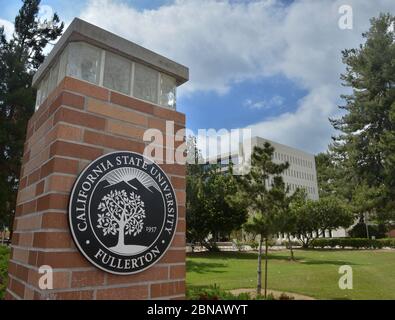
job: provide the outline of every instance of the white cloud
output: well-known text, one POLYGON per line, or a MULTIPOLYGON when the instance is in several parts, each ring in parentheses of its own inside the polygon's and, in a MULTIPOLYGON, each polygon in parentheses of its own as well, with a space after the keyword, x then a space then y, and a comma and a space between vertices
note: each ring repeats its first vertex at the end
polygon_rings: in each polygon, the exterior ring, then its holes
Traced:
POLYGON ((274 119, 267 119, 251 125, 253 132, 267 138, 313 152, 321 151, 326 148, 333 130, 328 122, 328 118, 338 113, 339 96, 345 89, 340 86, 339 74, 344 71, 340 53, 345 48, 357 47, 362 41, 361 34, 369 28, 369 18, 377 16, 380 11, 395 12, 395 2, 391 0, 366 1, 356 0, 348 0, 347 4, 353 8, 354 30, 341 30, 338 26, 339 15, 338 8, 345 3, 341 0, 298 0, 286 7, 278 0, 267 0, 248 2, 235 1, 179 0, 156 9, 139 11, 122 1, 110 0, 90 0, 81 14, 82 18, 184 64, 190 68, 190 81, 179 89, 180 95, 209 90, 224 94, 237 82, 280 74, 286 77, 309 93, 298 102, 297 111, 284 113, 274 119))
POLYGON ((38 15, 39 20, 42 21, 48 20, 49 21, 51 20, 54 14, 54 11, 52 7, 48 5, 40 5, 38 15))
POLYGON ((274 107, 281 107, 283 104, 285 99, 282 96, 276 95, 274 96, 268 100, 264 100, 254 101, 250 99, 246 99, 243 104, 246 107, 252 109, 258 109, 256 110, 263 109, 270 109, 274 107))
POLYGON ((1 19, 0 20, 0 27, 3 26, 4 26, 4 29, 7 40, 11 38, 14 31, 14 24, 7 20, 1 19))
POLYGON ((284 113, 278 117, 270 119, 248 126, 252 131, 253 136, 257 135, 275 141, 300 148, 307 151, 314 152, 321 150, 329 143, 330 135, 330 130, 328 133, 328 118, 333 116, 333 92, 337 92, 335 86, 327 85, 314 90, 300 101, 298 109, 294 112, 290 112, 284 113))
POLYGON ((261 1, 249 3, 236 3, 230 4, 223 1, 195 0, 189 1, 179 0, 172 4, 153 10, 139 11, 121 1, 107 0, 91 0, 86 8, 81 14, 81 18, 114 32, 146 47, 186 65, 190 68, 190 81, 183 88, 184 93, 199 90, 213 90, 219 93, 226 93, 232 83, 274 73, 273 65, 281 51, 283 39, 271 31, 284 14, 284 8, 272 1, 261 1))

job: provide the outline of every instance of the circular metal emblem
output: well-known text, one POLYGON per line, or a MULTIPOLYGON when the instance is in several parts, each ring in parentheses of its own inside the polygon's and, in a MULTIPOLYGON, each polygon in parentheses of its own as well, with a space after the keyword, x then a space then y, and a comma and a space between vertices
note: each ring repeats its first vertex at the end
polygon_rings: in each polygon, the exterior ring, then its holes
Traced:
POLYGON ((116 274, 131 274, 143 271, 157 262, 169 247, 175 233, 177 221, 177 204, 174 191, 169 179, 159 166, 152 161, 140 154, 127 151, 106 154, 90 163, 79 176, 71 193, 69 205, 69 222, 74 241, 81 252, 92 264, 105 271, 116 274))

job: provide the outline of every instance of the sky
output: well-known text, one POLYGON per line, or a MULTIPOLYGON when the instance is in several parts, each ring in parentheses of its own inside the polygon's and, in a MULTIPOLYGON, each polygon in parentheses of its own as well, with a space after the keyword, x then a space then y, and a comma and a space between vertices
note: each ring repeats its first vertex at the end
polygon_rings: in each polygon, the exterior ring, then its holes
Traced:
MULTIPOLYGON (((68 26, 75 16, 115 33, 182 64, 189 68, 190 80, 178 88, 177 109, 187 115, 187 127, 196 133, 198 129, 224 129, 250 128, 253 134, 312 153, 325 151, 335 132, 327 119, 341 116, 338 106, 342 105, 341 94, 348 93, 350 89, 341 85, 340 76, 345 70, 341 57, 341 51, 347 48, 356 48, 363 42, 362 33, 369 29, 369 19, 381 12, 395 13, 395 0, 259 0, 253 1, 231 0, 226 1, 202 0, 57 0, 42 0, 40 15, 45 16, 55 11, 68 26), (348 6, 346 11, 341 10, 344 5, 348 6)), ((0 25, 4 25, 9 36, 12 32, 14 18, 22 1, 0 0, 0 25)))

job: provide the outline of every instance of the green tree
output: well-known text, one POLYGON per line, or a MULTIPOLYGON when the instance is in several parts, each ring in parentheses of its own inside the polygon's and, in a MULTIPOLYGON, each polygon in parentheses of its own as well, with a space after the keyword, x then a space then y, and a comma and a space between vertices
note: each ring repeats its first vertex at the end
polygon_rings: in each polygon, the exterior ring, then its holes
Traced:
POLYGON ((214 248, 213 241, 218 241, 220 236, 228 237, 232 231, 241 229, 242 225, 247 221, 247 211, 240 202, 230 200, 235 197, 238 190, 237 184, 231 170, 227 172, 222 172, 220 167, 215 165, 209 167, 204 177, 203 190, 205 209, 209 216, 210 233, 213 239, 207 247, 211 249, 214 248))
POLYGON ((333 197, 326 197, 316 201, 314 200, 308 200, 303 204, 295 208, 297 217, 296 228, 296 235, 304 247, 308 247, 310 243, 314 238, 325 235, 326 230, 332 231, 341 227, 348 228, 353 222, 353 216, 348 207, 344 203, 344 202, 333 197))
POLYGON ((262 287, 262 254, 263 242, 265 242, 265 270, 264 293, 265 299, 267 296, 267 276, 268 254, 268 241, 271 236, 278 232, 278 221, 284 196, 284 183, 280 174, 289 167, 289 163, 277 164, 272 161, 274 149, 269 143, 265 143, 263 148, 255 147, 251 157, 251 168, 249 173, 239 177, 239 188, 246 205, 251 214, 249 220, 244 226, 245 230, 259 236, 258 264, 257 279, 257 294, 260 295, 262 287))
POLYGON ((196 145, 196 140, 192 137, 189 141, 190 146, 186 149, 194 153, 194 159, 195 163, 187 165, 187 236, 189 243, 198 242, 202 244, 210 251, 217 250, 216 242, 220 236, 229 236, 232 231, 239 230, 247 218, 247 210, 241 201, 234 201, 238 198, 236 194, 238 190, 236 181, 232 174, 232 167, 226 172, 222 171, 217 165, 202 165, 198 163, 201 160, 196 145))
POLYGON ((343 50, 343 61, 346 65, 346 72, 341 77, 345 85, 353 89, 351 94, 342 96, 345 101, 345 105, 340 107, 346 113, 339 119, 331 119, 334 128, 342 132, 330 147, 333 152, 333 160, 341 171, 338 177, 338 185, 343 186, 343 194, 350 201, 354 193, 355 186, 366 185, 370 188, 383 188, 382 201, 378 202, 375 209, 376 218, 381 221, 395 219, 395 181, 394 177, 395 143, 395 44, 394 40, 395 34, 390 28, 395 19, 391 14, 381 14, 378 18, 371 19, 371 27, 363 36, 367 41, 356 49, 343 50))
POLYGON ((196 138, 192 136, 187 138, 187 161, 186 184, 186 213, 187 227, 186 234, 187 240, 193 247, 194 243, 203 243, 205 239, 209 234, 210 230, 208 223, 208 214, 205 209, 205 203, 202 199, 204 198, 203 190, 204 176, 204 167, 199 163, 201 159, 201 155, 197 147, 196 138))
POLYGON ((14 23, 15 30, 11 39, 7 41, 4 32, 4 28, 0 28, 0 220, 10 227, 14 213, 24 144, 26 133, 27 122, 34 111, 35 98, 36 92, 31 86, 33 74, 44 59, 43 49, 52 41, 57 39, 62 33, 64 25, 60 21, 56 13, 50 20, 39 21, 38 15, 40 0, 24 0, 14 23))
POLYGON ((295 235, 297 231, 298 215, 297 215, 299 208, 305 204, 306 200, 306 193, 304 189, 298 188, 292 195, 288 195, 289 190, 286 188, 282 198, 280 210, 280 215, 278 219, 278 231, 287 235, 287 245, 290 250, 290 258, 293 262, 295 260, 294 256, 293 247, 291 240, 291 235, 295 235))
POLYGON ((379 187, 370 187, 366 184, 360 184, 355 187, 353 191, 352 198, 350 205, 351 210, 355 215, 355 217, 359 219, 359 223, 363 223, 365 225, 366 233, 366 237, 369 238, 369 233, 368 220, 377 216, 376 211, 382 201, 386 201, 383 199, 383 195, 385 192, 385 188, 383 184, 379 187))
POLYGON ((316 165, 319 196, 321 198, 329 196, 335 196, 343 198, 347 198, 347 193, 345 188, 350 187, 348 184, 345 187, 343 178, 344 172, 342 167, 338 165, 338 162, 334 161, 334 154, 327 152, 323 152, 316 155, 315 158, 316 165))

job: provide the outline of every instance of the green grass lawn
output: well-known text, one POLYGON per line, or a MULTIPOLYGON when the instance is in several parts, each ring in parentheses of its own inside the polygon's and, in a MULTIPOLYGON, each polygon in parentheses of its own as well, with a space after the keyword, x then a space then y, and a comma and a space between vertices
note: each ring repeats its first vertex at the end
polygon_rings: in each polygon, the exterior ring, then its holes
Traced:
MULTIPOLYGON (((289 261, 289 251, 271 252, 269 256, 268 273, 268 289, 298 293, 321 299, 395 299, 395 251, 373 250, 296 250, 295 254, 297 261, 293 262, 289 261), (350 265, 353 270, 353 290, 342 290, 337 286, 340 276, 338 272, 340 265, 350 265)), ((192 289, 200 287, 205 288, 217 283, 222 289, 251 288, 256 287, 257 253, 249 253, 221 252, 219 253, 195 253, 187 255, 187 282, 188 288, 192 289)))

